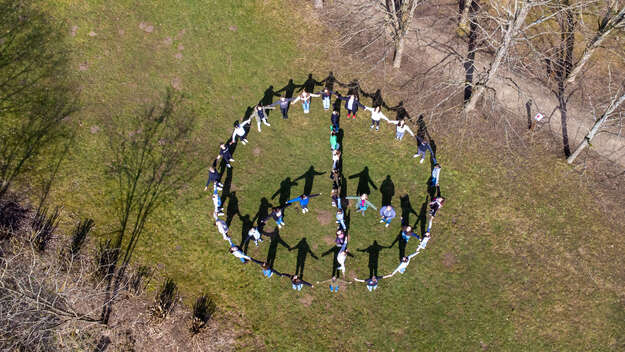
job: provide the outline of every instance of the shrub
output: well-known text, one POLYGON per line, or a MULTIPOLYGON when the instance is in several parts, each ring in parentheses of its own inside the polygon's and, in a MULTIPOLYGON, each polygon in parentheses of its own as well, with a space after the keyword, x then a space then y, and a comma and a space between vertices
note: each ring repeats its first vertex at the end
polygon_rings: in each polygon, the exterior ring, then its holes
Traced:
POLYGON ((44 251, 59 223, 60 208, 56 207, 50 216, 48 216, 48 209, 44 207, 38 209, 32 221, 32 227, 33 233, 31 237, 31 242, 36 246, 39 251, 44 251))
POLYGON ((202 328, 204 328, 207 323, 212 317, 216 310, 216 304, 211 296, 207 294, 203 294, 197 298, 193 306, 193 313, 191 331, 194 335, 195 334, 199 333, 202 328))
POLYGON ((156 301, 154 306, 152 309, 152 313, 156 316, 160 318, 165 318, 174 309, 176 302, 178 298, 178 291, 177 286, 172 279, 168 278, 161 287, 158 292, 155 301, 156 301))

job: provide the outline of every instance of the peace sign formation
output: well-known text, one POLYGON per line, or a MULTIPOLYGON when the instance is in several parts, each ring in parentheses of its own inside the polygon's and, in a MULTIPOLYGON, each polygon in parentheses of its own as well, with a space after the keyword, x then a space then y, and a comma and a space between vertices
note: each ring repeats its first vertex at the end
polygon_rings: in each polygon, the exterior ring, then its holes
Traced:
MULTIPOLYGON (((420 116, 418 120, 420 130, 416 135, 405 122, 411 118, 401 103, 393 107, 386 105, 379 90, 370 94, 361 89, 357 80, 347 83, 340 83, 331 72, 323 81, 313 80, 312 73, 302 85, 296 85, 291 79, 285 87, 275 93, 270 86, 260 102, 252 108, 250 116, 242 122, 235 121, 232 135, 227 142, 220 144, 219 154, 210 166, 205 192, 213 185, 212 201, 214 206, 213 217, 218 231, 230 246, 229 252, 243 263, 253 262, 259 265, 265 278, 275 276, 288 278, 294 290, 302 291, 303 286, 315 287, 303 279, 303 258, 309 254, 316 258, 304 238, 294 247, 290 247, 280 238, 277 230, 285 226, 284 211, 293 204, 298 204, 303 214, 308 213, 311 199, 323 194, 311 194, 312 184, 305 186, 303 194, 290 200, 281 193, 279 205, 260 211, 255 220, 246 219, 249 229, 246 237, 240 245, 235 244, 229 235, 229 220, 225 221, 222 200, 225 191, 217 165, 219 160, 228 169, 232 168, 233 152, 238 141, 246 145, 251 122, 256 119, 258 132, 261 132, 261 125, 270 126, 267 110, 279 106, 283 119, 288 119, 289 106, 301 102, 304 115, 309 113, 312 98, 321 97, 323 110, 330 111, 332 97, 336 96, 330 117, 330 147, 332 159, 332 188, 330 195, 332 206, 336 208, 336 247, 325 254, 334 253, 332 278, 317 283, 329 282, 330 292, 338 292, 340 284, 364 283, 369 291, 377 290, 379 280, 391 278, 398 273, 403 274, 412 259, 424 250, 431 238, 432 222, 446 200, 441 195, 439 183, 441 168, 436 159, 431 139, 420 116), (428 150, 433 165, 428 186, 430 211, 425 232, 420 236, 414 232, 407 219, 402 218, 401 232, 397 239, 404 251, 411 237, 417 238, 419 242, 414 252, 408 255, 402 254, 398 265, 395 270, 385 276, 378 276, 376 263, 378 250, 391 247, 380 246, 376 240, 369 248, 357 251, 368 252, 370 256, 370 274, 368 279, 353 278, 351 282, 346 277, 346 258, 352 255, 348 249, 349 237, 349 205, 352 200, 357 212, 364 216, 369 207, 378 210, 368 199, 369 187, 359 187, 356 195, 348 196, 343 186, 346 181, 342 171, 343 152, 341 146, 343 131, 340 127, 340 106, 343 101, 347 114, 346 119, 356 120, 359 107, 370 113, 371 121, 370 129, 380 131, 380 120, 396 125, 395 139, 401 141, 407 132, 417 140, 417 152, 412 158, 420 157, 419 163, 424 163, 428 150), (244 249, 252 240, 258 247, 263 241, 263 235, 271 238, 273 243, 280 243, 290 250, 298 249, 298 260, 296 272, 292 274, 280 272, 273 268, 273 260, 261 261, 247 255, 244 249), (396 120, 390 120, 382 111, 382 107, 397 113, 396 120), (360 94, 373 100, 371 107, 363 105, 359 99, 360 94), (271 221, 275 222, 277 229, 273 232, 264 231, 265 225, 271 221), (335 84, 348 89, 347 94, 343 95, 333 88, 335 84), (312 93, 317 85, 325 85, 322 91, 312 93), (272 102, 274 96, 279 96, 279 101, 272 102), (299 95, 293 97, 298 87, 299 95)), ((384 203, 379 211, 381 223, 388 227, 397 215, 392 205, 384 203)), ((312 165, 306 174, 295 180, 285 179, 281 185, 281 189, 297 185, 297 180, 323 174, 315 171, 312 165)), ((368 180, 368 168, 359 174, 350 176, 368 180)))

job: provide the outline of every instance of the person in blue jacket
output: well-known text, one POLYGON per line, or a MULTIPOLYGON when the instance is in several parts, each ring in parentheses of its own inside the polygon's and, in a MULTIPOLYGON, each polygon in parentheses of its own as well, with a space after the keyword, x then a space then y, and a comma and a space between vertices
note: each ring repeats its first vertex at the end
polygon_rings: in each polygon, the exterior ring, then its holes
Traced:
POLYGON ((392 220, 392 219, 396 217, 396 213, 394 209, 391 205, 389 205, 381 207, 380 212, 381 218, 380 223, 385 223, 385 227, 389 227, 392 220))
POLYGON ((430 144, 417 134, 416 139, 418 144, 418 148, 417 153, 413 155, 413 158, 418 158, 416 157, 421 156, 420 163, 423 163, 425 160, 426 152, 429 151, 431 156, 435 163, 436 163, 436 159, 430 144))
POLYGON ((350 94, 350 95, 343 97, 344 96, 339 96, 338 98, 345 101, 345 107, 348 112, 347 115, 348 120, 350 118, 355 119, 359 106, 363 108, 365 108, 365 106, 359 103, 358 96, 354 94, 350 94))
POLYGON ((207 182, 206 183, 204 191, 207 191, 210 184, 212 183, 214 184, 213 188, 219 190, 223 189, 223 185, 220 181, 221 175, 216 170, 214 166, 209 167, 209 173, 207 182))
POLYGON ((321 193, 317 194, 314 194, 310 195, 302 194, 302 195, 298 197, 288 201, 287 204, 290 204, 298 201, 302 210, 302 213, 306 213, 309 211, 308 207, 309 201, 310 203, 310 198, 315 197, 321 195, 321 193))

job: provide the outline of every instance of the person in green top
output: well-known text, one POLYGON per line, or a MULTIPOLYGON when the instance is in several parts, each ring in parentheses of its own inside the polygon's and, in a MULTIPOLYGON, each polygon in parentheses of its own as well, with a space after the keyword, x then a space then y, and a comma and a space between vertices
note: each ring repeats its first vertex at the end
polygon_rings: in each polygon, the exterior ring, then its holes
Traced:
POLYGON ((330 145, 332 150, 337 150, 339 149, 339 145, 337 140, 338 136, 337 137, 338 132, 336 130, 332 125, 330 129, 331 130, 330 137, 330 145))

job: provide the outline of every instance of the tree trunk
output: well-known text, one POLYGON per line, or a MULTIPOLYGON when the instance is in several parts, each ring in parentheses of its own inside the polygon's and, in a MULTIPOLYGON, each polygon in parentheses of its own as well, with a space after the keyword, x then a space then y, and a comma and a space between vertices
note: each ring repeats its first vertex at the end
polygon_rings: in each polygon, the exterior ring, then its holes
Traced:
POLYGON ((593 55, 595 50, 599 47, 607 36, 611 33, 613 29, 625 20, 625 6, 618 11, 618 13, 608 18, 609 14, 605 17, 592 40, 588 43, 580 60, 573 69, 566 83, 570 83, 574 82, 577 76, 585 65, 593 55))
POLYGON ((314 0, 314 8, 319 9, 323 8, 323 0, 314 0))
POLYGON ((470 31, 469 26, 469 17, 470 9, 472 5, 472 0, 459 0, 464 2, 464 5, 460 20, 458 29, 459 31, 458 35, 462 35, 464 36, 469 35, 470 31))
POLYGON ((401 65, 402 58, 405 45, 405 37, 403 36, 401 37, 400 37, 396 45, 394 58, 393 65, 394 68, 399 69, 401 65))
POLYGON ((571 155, 567 159, 567 163, 571 164, 575 161, 579 154, 588 146, 590 142, 599 131, 601 127, 610 116, 625 100, 625 94, 623 94, 617 100, 613 100, 611 104, 601 117, 595 122, 593 126, 589 132, 571 155))
POLYGON ((522 7, 516 10, 514 18, 510 19, 508 22, 507 30, 502 45, 497 50, 494 60, 492 62, 485 78, 476 84, 471 95, 470 99, 463 110, 463 113, 466 114, 474 110, 486 87, 495 75, 497 71, 507 54, 514 38, 522 25, 523 25, 530 9, 534 4, 531 2, 523 2, 522 7))

